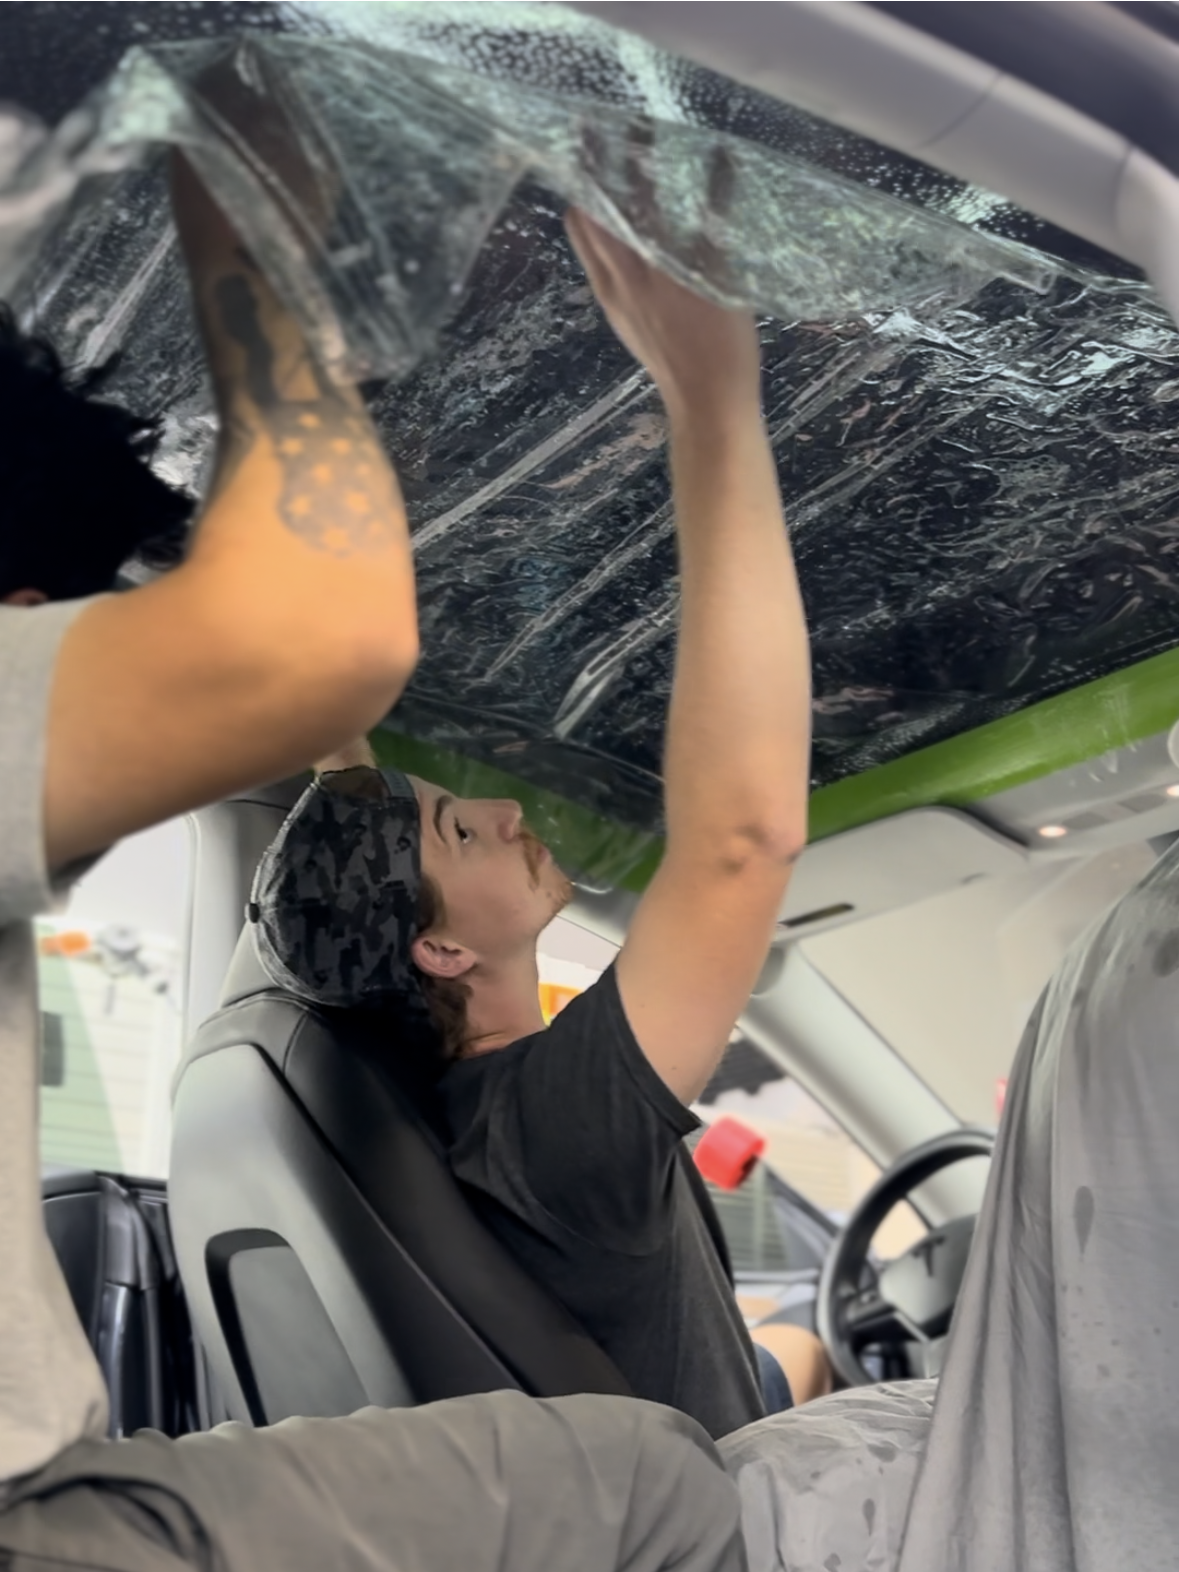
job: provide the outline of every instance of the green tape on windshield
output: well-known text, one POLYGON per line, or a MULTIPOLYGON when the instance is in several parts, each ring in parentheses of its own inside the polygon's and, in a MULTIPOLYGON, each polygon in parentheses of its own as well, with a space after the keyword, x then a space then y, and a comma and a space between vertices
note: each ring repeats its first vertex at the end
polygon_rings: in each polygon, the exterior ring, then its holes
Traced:
MULTIPOLYGON (((1174 649, 963 734, 813 792, 810 804, 810 840, 816 840, 911 809, 931 805, 964 806, 1167 730, 1179 716, 1179 651, 1174 649)), ((380 729, 371 738, 379 760, 427 778, 460 795, 514 797, 562 863, 605 885, 640 892, 650 880, 662 853, 662 838, 616 823, 494 767, 398 733, 380 729)))
POLYGON ((810 806, 810 839, 815 840, 913 808, 935 804, 965 806, 1169 729, 1179 715, 1179 650, 1171 650, 968 732, 814 792, 810 806))

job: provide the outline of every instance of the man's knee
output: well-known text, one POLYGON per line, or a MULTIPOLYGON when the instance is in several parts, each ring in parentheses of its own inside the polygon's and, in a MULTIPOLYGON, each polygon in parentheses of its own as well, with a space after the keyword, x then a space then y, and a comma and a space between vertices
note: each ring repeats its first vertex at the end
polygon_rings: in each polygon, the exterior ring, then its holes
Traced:
POLYGON ((698 1423, 678 1411, 641 1400, 598 1395, 532 1400, 517 1394, 501 1393, 418 1411, 468 1424, 476 1410, 497 1432, 497 1449, 516 1520, 528 1538, 528 1565, 557 1565, 542 1524, 558 1499, 562 1505, 551 1527, 583 1535, 582 1565, 616 1567, 618 1572, 657 1572, 674 1567, 680 1572, 745 1572, 739 1496, 712 1441, 698 1423))
POLYGON ((597 1395, 580 1395, 527 1402, 532 1411, 546 1411, 572 1438, 574 1445, 589 1452, 596 1466, 623 1467, 646 1474, 649 1492, 670 1494, 698 1484, 707 1489, 720 1480, 719 1494, 726 1495, 727 1477, 717 1447, 697 1421, 677 1410, 645 1400, 597 1395))
POLYGON ((833 1372, 821 1340, 806 1328, 784 1323, 769 1323, 753 1327, 751 1334, 753 1340, 772 1353, 785 1373, 796 1406, 831 1392, 833 1381, 833 1372))
POLYGON ((259 1534, 266 1533, 278 1565, 287 1549, 304 1557, 288 1564, 327 1564, 331 1522, 346 1502, 352 1559, 337 1566, 379 1565, 392 1534, 398 1541, 396 1564, 405 1572, 464 1566, 470 1572, 506 1566, 529 1572, 744 1572, 737 1491, 707 1434, 688 1417, 647 1402, 599 1395, 535 1400, 516 1392, 498 1392, 392 1411, 368 1408, 347 1419, 292 1420, 258 1432, 231 1427, 174 1443, 177 1465, 184 1465, 198 1502, 238 1504, 243 1520, 236 1524, 233 1569, 256 1566, 259 1534))
POLYGON ((655 1568, 674 1567, 685 1572, 744 1572, 746 1562, 741 1527, 739 1494, 710 1438, 697 1422, 676 1410, 636 1400, 623 1400, 629 1413, 618 1416, 633 1427, 634 1442, 628 1524, 620 1546, 619 1568, 629 1572, 654 1572, 655 1568))

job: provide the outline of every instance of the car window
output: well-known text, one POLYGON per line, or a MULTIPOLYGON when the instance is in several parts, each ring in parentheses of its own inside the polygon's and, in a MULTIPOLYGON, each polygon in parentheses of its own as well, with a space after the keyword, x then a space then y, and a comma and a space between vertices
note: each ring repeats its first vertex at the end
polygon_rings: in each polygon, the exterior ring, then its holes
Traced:
MULTIPOLYGON (((767 1168, 837 1226, 841 1226, 879 1177, 881 1170, 823 1106, 805 1088, 766 1059, 751 1043, 735 1041, 695 1110, 708 1123, 727 1114, 756 1130, 767 1141, 763 1161, 738 1192, 712 1191, 734 1255, 734 1268, 757 1272, 773 1269, 773 1256, 781 1253, 786 1270, 800 1263, 790 1261, 788 1242, 783 1247, 764 1223, 754 1225, 753 1214, 759 1207, 768 1214, 777 1211, 774 1183, 762 1169, 767 1168)), ((884 1259, 894 1256, 925 1235, 928 1229, 911 1206, 902 1203, 885 1219, 873 1240, 873 1249, 884 1259)))
POLYGON ((182 1045, 184 966, 191 871, 191 850, 187 825, 178 820, 126 839, 77 884, 65 912, 36 924, 42 1024, 41 1099, 41 1155, 44 1162, 158 1178, 166 1176, 170 1135, 170 1082, 182 1045))
POLYGON ((965 1123, 997 1125, 1014 1052, 1036 1000, 1071 944, 1154 864, 1154 853, 1144 844, 1132 844, 1086 859, 1029 868, 1012 875, 972 883, 930 900, 864 920, 803 942, 805 955, 914 1070, 946 1106, 965 1123))
MULTIPOLYGON (((773 1274, 811 1266, 822 1250, 806 1220, 792 1215, 787 1186, 839 1227, 881 1174, 879 1168, 815 1098, 746 1040, 735 1040, 694 1111, 707 1123, 724 1114, 740 1119, 766 1137, 766 1156, 738 1191, 728 1192, 709 1185, 737 1272, 747 1275, 773 1274)), ((559 918, 544 932, 539 951, 541 1002, 547 1019, 598 978, 615 953, 614 946, 591 935, 567 919, 559 918)), ((884 1221, 874 1240, 874 1248, 883 1259, 898 1254, 926 1233, 925 1225, 909 1205, 901 1205, 884 1221)))

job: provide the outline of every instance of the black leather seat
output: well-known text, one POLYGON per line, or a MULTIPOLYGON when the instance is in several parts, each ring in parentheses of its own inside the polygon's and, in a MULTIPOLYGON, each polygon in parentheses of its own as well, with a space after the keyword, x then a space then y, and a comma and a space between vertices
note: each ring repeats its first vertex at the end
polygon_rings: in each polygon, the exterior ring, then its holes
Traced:
POLYGON ((57 1255, 77 1313, 101 1367, 109 1398, 109 1434, 117 1438, 148 1426, 174 1436, 196 1428, 198 1400, 188 1324, 170 1240, 164 1187, 150 1181, 129 1181, 89 1171, 46 1164, 42 1170, 42 1202, 46 1232, 57 1255))
POLYGON ((240 938, 218 1011, 199 1029, 176 1076, 170 1194, 174 1242, 196 1335, 206 1352, 220 1397, 232 1416, 264 1425, 292 1415, 344 1415, 368 1403, 399 1406, 506 1387, 545 1397, 577 1392, 628 1393, 622 1374, 557 1301, 528 1277, 480 1220, 446 1163, 442 1125, 428 1091, 399 1076, 395 1043, 346 1013, 313 1009, 274 988, 258 965, 249 927, 240 938))

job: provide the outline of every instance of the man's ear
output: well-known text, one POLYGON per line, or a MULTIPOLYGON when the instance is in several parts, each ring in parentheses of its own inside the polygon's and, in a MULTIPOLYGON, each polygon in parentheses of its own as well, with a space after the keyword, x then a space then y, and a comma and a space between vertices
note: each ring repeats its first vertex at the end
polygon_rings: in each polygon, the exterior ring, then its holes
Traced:
POLYGON ((45 604, 48 599, 47 595, 40 590, 29 587, 14 591, 4 597, 1 603, 6 605, 27 607, 45 604))
POLYGON ((435 934, 428 933, 416 937, 411 944, 411 957, 420 970, 428 975, 444 979, 453 979, 461 977, 473 967, 476 958, 473 952, 464 946, 447 942, 435 934))

